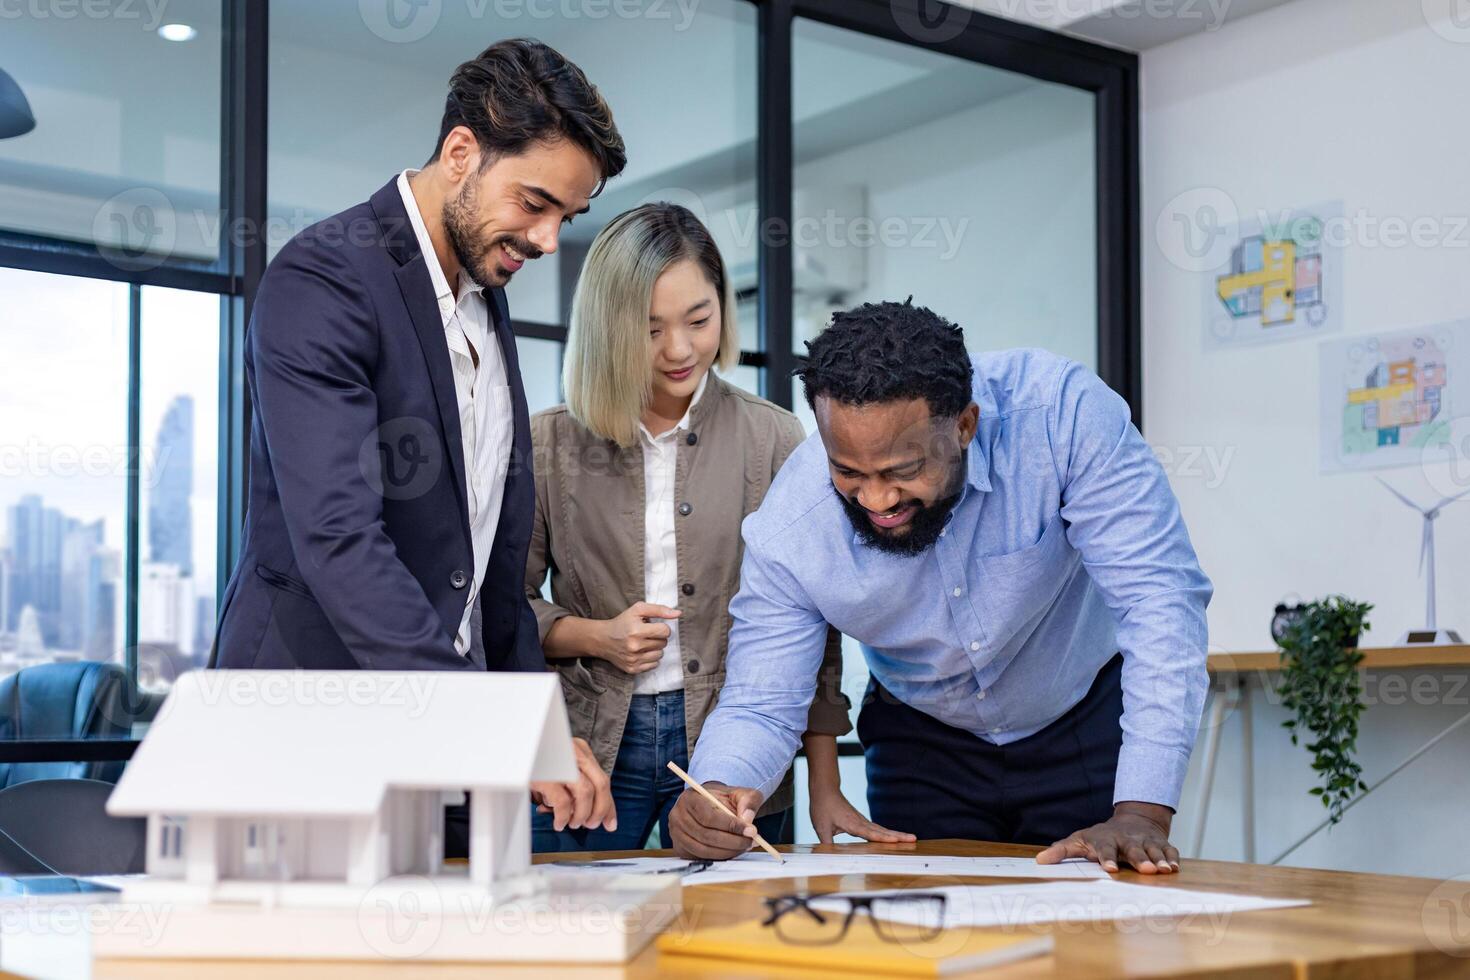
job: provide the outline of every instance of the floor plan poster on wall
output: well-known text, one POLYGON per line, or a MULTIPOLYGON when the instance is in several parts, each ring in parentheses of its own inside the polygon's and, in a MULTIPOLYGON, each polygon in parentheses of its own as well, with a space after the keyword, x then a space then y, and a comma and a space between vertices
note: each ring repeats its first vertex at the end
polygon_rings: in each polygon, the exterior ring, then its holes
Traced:
POLYGON ((1360 336, 1321 345, 1321 463, 1323 472, 1418 464, 1450 440, 1454 415, 1470 412, 1470 320, 1401 332, 1360 336))
POLYGON ((1306 208, 1264 212, 1243 219, 1237 226, 1219 228, 1215 233, 1226 236, 1231 245, 1227 262, 1209 276, 1205 346, 1213 348, 1286 340, 1335 332, 1341 328, 1341 248, 1334 244, 1342 213, 1341 203, 1306 208))

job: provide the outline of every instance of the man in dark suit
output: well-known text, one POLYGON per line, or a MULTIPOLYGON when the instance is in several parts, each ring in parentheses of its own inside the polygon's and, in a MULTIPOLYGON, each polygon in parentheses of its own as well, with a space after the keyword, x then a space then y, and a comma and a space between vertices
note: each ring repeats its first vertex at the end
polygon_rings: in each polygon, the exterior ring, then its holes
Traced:
MULTIPOLYGON (((246 336, 245 371, 254 410, 251 438, 250 493, 240 558, 223 598, 215 667, 404 670, 545 670, 536 624, 522 587, 534 509, 527 411, 503 287, 524 263, 557 250, 559 231, 626 165, 624 146, 607 105, 579 68, 539 41, 515 40, 495 44, 454 73, 434 155, 421 171, 404 171, 363 203, 302 231, 280 251, 263 278, 246 336)), ((615 820, 606 778, 583 742, 576 747, 584 778, 577 784, 532 787, 561 825, 592 826, 615 820)))

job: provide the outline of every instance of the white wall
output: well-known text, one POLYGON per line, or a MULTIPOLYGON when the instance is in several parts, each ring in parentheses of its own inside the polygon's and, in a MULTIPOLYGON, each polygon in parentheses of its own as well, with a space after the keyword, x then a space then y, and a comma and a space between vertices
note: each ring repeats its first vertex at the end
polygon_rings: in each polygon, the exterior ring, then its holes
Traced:
MULTIPOLYGON (((1243 214, 1342 200, 1347 214, 1379 223, 1345 250, 1344 336, 1431 324, 1469 316, 1470 238, 1454 219, 1470 215, 1470 184, 1463 175, 1470 139, 1464 120, 1470 32, 1443 21, 1431 26, 1423 12, 1436 4, 1393 0, 1297 0, 1284 6, 1144 53, 1142 60, 1145 434, 1151 443, 1174 454, 1173 480, 1204 569, 1217 585, 1210 616, 1212 643, 1225 652, 1271 649, 1268 624, 1273 604, 1293 591, 1309 598, 1337 591, 1376 604, 1367 645, 1392 644, 1406 628, 1422 625, 1423 585, 1416 573, 1420 520, 1373 481, 1374 473, 1318 474, 1318 343, 1311 340, 1205 353, 1201 332, 1207 278, 1179 267, 1156 235, 1156 220, 1170 222, 1178 195, 1201 189, 1228 197, 1243 214), (1448 237, 1437 247, 1386 247, 1382 221, 1428 218, 1448 237), (1182 472, 1184 454, 1199 448, 1227 465, 1182 472)), ((1463 729, 1290 858, 1286 864, 1440 876, 1470 871, 1462 839, 1470 793, 1461 776, 1470 730, 1463 729)), ((1323 817, 1322 806, 1305 792, 1311 784, 1306 751, 1289 745, 1279 708, 1269 706, 1254 716, 1259 860, 1269 860, 1323 817)), ((1461 672, 1427 672, 1419 699, 1376 686, 1358 744, 1369 783, 1469 708, 1461 672)), ((1447 509, 1438 526, 1440 624, 1470 626, 1470 505, 1447 509)), ((1237 758, 1238 718, 1228 725, 1204 857, 1241 857, 1237 758)), ((1415 467, 1376 471, 1411 497, 1432 503, 1449 480, 1470 488, 1469 471, 1415 467)), ((1180 830, 1197 817, 1187 795, 1180 830)))

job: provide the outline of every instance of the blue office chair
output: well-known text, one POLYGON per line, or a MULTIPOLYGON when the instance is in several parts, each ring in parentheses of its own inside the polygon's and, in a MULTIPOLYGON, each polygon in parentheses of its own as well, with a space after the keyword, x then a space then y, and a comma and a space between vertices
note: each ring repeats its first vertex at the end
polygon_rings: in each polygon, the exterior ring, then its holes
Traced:
MULTIPOLYGON (((30 666, 0 680, 0 740, 39 739, 127 738, 137 712, 130 705, 126 675, 120 664, 92 662, 66 662, 30 666)), ((0 762, 0 789, 30 780, 81 778, 115 782, 121 773, 124 762, 61 762, 0 762)))

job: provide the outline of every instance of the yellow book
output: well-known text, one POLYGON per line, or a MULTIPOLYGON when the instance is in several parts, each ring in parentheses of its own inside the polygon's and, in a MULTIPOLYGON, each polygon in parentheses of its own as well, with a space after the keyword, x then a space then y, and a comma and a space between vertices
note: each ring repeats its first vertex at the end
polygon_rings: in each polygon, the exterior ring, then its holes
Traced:
MULTIPOLYGON (((690 932, 667 931, 656 942, 661 955, 702 957, 828 971, 851 971, 898 976, 943 976, 987 968, 1050 953, 1054 947, 1051 935, 1012 935, 990 930, 964 929, 946 930, 931 938, 908 938, 898 942, 881 939, 866 916, 858 916, 840 942, 823 944, 794 943, 776 935, 775 930, 754 920, 733 925, 701 929, 690 932)), ((783 922, 783 932, 800 939, 805 925, 783 922)))

